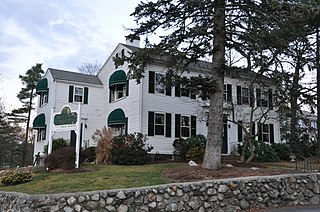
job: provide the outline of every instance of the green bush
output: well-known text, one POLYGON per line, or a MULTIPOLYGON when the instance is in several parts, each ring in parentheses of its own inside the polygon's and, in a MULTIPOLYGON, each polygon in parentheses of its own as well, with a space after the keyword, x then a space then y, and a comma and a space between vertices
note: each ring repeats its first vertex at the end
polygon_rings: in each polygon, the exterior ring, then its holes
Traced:
POLYGON ((146 141, 146 136, 140 133, 133 133, 135 134, 131 134, 123 136, 118 136, 113 138, 113 146, 111 152, 111 161, 113 164, 124 165, 139 165, 146 164, 150 159, 148 152, 150 152, 153 148, 153 147, 147 144, 146 141))
POLYGON ((199 147, 193 147, 187 152, 186 157, 187 160, 192 160, 199 163, 203 161, 203 159, 205 152, 205 148, 199 147))
POLYGON ((48 169, 60 169, 69 170, 75 168, 75 159, 76 157, 75 152, 75 148, 73 147, 66 147, 64 148, 63 148, 56 150, 46 157, 44 161, 45 165, 48 169))
POLYGON ((259 141, 257 142, 255 142, 254 146, 255 150, 254 150, 256 155, 255 158, 256 161, 261 162, 276 162, 280 161, 280 159, 275 150, 269 145, 263 142, 259 141))
POLYGON ((8 170, 10 171, 6 171, 1 179, 1 183, 7 186, 11 185, 15 185, 30 182, 32 179, 32 172, 28 171, 12 170, 8 170))
POLYGON ((90 148, 83 149, 81 150, 80 157, 80 164, 84 163, 82 162, 87 162, 89 163, 95 161, 96 157, 96 147, 88 147, 90 148))
MULTIPOLYGON (((52 152, 58 149, 60 149, 68 146, 68 144, 67 140, 66 140, 63 138, 56 138, 58 139, 53 139, 52 144, 52 152)), ((48 144, 44 146, 44 153, 47 154, 48 154, 48 144)))
MULTIPOLYGON (((199 135, 185 139, 181 138, 177 139, 175 139, 173 143, 174 151, 174 155, 176 156, 180 156, 183 161, 187 159, 187 154, 192 148, 196 148, 205 149, 206 143, 206 138, 202 135, 199 135)), ((191 153, 190 154, 191 156, 191 153)))
POLYGON ((286 161, 290 160, 290 156, 289 158, 291 151, 291 147, 290 149, 289 145, 282 143, 275 143, 271 145, 271 146, 277 154, 281 161, 282 160, 286 160, 286 161))

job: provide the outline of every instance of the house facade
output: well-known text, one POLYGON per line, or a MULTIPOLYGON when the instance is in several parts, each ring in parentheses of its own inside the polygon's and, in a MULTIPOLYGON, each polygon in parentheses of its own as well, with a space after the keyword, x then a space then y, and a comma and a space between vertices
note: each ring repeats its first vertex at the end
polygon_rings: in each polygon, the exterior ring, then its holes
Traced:
MULTIPOLYGON (((203 100, 190 92, 182 86, 165 86, 163 81, 167 71, 164 61, 157 60, 145 67, 144 76, 138 84, 133 80, 127 78, 128 64, 116 66, 112 58, 128 56, 132 51, 136 51, 139 45, 138 40, 131 43, 119 44, 111 54, 96 76, 88 75, 49 68, 37 86, 38 101, 37 116, 33 123, 33 127, 36 131, 36 140, 34 150, 35 154, 44 155, 43 149, 51 138, 65 138, 73 145, 79 139, 82 148, 96 145, 91 137, 95 130, 107 126, 113 129, 114 135, 138 132, 147 135, 147 142, 154 147, 151 153, 173 155, 173 149, 172 143, 177 138, 187 138, 198 134, 207 135, 207 108, 210 103, 203 100), (70 122, 61 124, 61 117, 69 117, 70 122), (72 113, 76 115, 72 122, 72 113)), ((257 76, 252 72, 226 73, 225 82, 224 126, 222 154, 230 154, 237 150, 237 146, 243 139, 244 135, 243 131, 235 121, 240 121, 244 125, 253 123, 257 139, 272 143, 280 141, 279 118, 273 106, 273 94, 274 87, 269 79, 265 78, 259 81, 253 79, 257 76)), ((188 72, 183 75, 187 77, 209 74, 210 63, 200 62, 189 66, 188 72)))

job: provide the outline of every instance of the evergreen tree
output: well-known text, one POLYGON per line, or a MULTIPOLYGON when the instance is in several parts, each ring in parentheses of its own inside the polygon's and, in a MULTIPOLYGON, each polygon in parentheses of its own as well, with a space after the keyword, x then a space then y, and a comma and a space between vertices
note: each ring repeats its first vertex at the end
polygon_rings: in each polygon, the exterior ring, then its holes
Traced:
POLYGON ((36 92, 35 91, 37 82, 41 79, 44 72, 42 69, 42 64, 37 63, 37 64, 27 71, 25 75, 19 75, 20 80, 21 78, 22 83, 24 86, 18 94, 17 97, 23 104, 21 108, 13 110, 11 114, 10 114, 12 119, 13 119, 17 122, 21 122, 26 123, 26 128, 25 135, 24 144, 22 152, 23 165, 24 165, 28 162, 26 161, 25 161, 27 157, 27 149, 30 124, 30 119, 32 110, 34 109, 33 105, 35 105, 33 101, 36 96, 36 92))

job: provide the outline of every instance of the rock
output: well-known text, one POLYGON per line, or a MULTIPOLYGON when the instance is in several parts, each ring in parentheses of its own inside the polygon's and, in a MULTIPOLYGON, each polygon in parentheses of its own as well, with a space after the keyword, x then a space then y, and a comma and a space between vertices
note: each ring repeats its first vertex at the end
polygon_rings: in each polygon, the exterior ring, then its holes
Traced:
POLYGON ((190 160, 188 164, 190 165, 188 166, 197 166, 199 165, 195 162, 191 160, 190 160))
POLYGON ((76 202, 76 198, 72 196, 71 197, 67 199, 68 204, 71 206, 75 204, 76 202))
POLYGON ((228 191, 229 189, 227 185, 220 185, 218 189, 219 194, 220 193, 224 193, 228 191))

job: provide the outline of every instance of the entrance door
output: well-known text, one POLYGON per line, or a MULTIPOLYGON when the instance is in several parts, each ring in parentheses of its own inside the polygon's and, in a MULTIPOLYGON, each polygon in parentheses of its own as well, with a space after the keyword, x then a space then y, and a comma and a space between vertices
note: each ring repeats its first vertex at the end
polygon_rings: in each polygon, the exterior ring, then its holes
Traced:
POLYGON ((223 115, 223 132, 222 147, 222 154, 227 154, 228 152, 228 128, 227 119, 228 115, 223 115))

